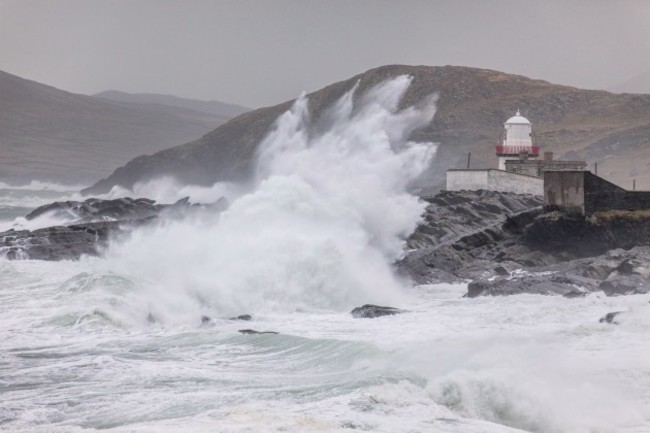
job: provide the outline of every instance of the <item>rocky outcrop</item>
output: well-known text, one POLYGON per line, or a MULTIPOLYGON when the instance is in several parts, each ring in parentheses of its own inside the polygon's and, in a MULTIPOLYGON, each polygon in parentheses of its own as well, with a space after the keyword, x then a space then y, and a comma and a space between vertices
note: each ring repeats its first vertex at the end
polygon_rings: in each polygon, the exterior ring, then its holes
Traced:
POLYGON ((402 310, 394 307, 379 306, 371 304, 365 304, 365 305, 355 308, 351 311, 352 318, 375 318, 385 316, 400 314, 406 312, 406 310, 402 310))
POLYGON ((408 241, 409 250, 397 264, 398 271, 417 283, 469 281, 467 297, 505 295, 525 293, 562 295, 568 298, 579 297, 593 291, 601 291, 610 296, 650 292, 650 234, 650 220, 643 211, 598 213, 588 218, 578 214, 557 212, 543 213, 540 207, 541 199, 536 197, 480 191, 444 192, 426 199, 429 203, 422 223, 408 241))
POLYGON ((0 256, 12 260, 30 259, 35 260, 74 260, 86 255, 94 256, 99 254, 103 246, 105 246, 110 236, 122 233, 125 226, 118 222, 97 222, 84 224, 75 224, 67 226, 57 226, 30 231, 26 230, 10 230, 0 234, 0 256))
POLYGON ((608 313, 604 316, 599 319, 600 324, 601 323, 618 324, 620 323, 615 320, 617 318, 616 317, 622 313, 621 311, 615 311, 617 312, 612 312, 608 313))
POLYGON ((279 334, 279 332, 273 331, 259 331, 251 329, 243 329, 238 331, 239 333, 247 335, 251 335, 270 334, 279 334))
MULTIPOLYGON (((134 199, 127 197, 110 200, 103 200, 94 198, 90 198, 84 201, 72 201, 56 202, 41 206, 26 215, 26 220, 33 220, 46 215, 55 219, 63 221, 73 221, 77 223, 84 223, 88 222, 128 220, 147 218, 156 215, 163 209, 169 206, 156 204, 154 200, 144 198, 134 199)), ((178 201, 176 205, 183 206, 187 204, 188 198, 178 201)))
POLYGON ((532 257, 522 258, 518 250, 523 249, 517 242, 524 227, 542 212, 542 201, 540 197, 480 190, 456 192, 443 191, 431 197, 424 197, 423 200, 429 203, 423 216, 423 220, 407 241, 407 252, 402 260, 397 263, 398 272, 419 284, 434 282, 450 282, 481 277, 495 273, 504 274, 530 264, 532 257))
POLYGON ((36 220, 45 216, 60 221, 60 225, 34 230, 17 230, 13 229, 0 233, 0 256, 13 260, 23 259, 44 260, 75 260, 84 255, 99 255, 110 239, 127 235, 133 228, 147 224, 161 217, 170 218, 180 216, 191 210, 208 209, 212 211, 221 211, 226 204, 221 201, 207 207, 192 205, 187 198, 170 205, 155 204, 155 201, 143 198, 138 199, 126 198, 111 200, 102 200, 92 198, 82 202, 75 201, 57 202, 39 207, 26 216, 27 220, 36 220))

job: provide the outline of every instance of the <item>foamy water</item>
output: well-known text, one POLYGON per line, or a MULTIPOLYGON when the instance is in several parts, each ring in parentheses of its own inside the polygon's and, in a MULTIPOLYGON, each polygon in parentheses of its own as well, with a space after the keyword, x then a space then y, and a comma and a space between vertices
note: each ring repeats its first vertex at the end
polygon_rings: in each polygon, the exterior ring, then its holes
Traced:
POLYGON ((3 340, 0 344, 3 405, 0 414, 3 428, 12 431, 179 431, 350 431, 352 427, 369 431, 508 432, 511 428, 540 432, 648 432, 650 412, 650 388, 648 295, 608 298, 596 293, 582 300, 527 295, 504 298, 464 299, 465 286, 429 286, 412 289, 398 305, 412 312, 378 319, 353 319, 347 312, 323 311, 259 314, 250 322, 229 321, 226 316, 215 316, 213 325, 202 327, 200 317, 182 326, 147 322, 146 306, 134 305, 132 282, 115 275, 96 272, 97 262, 55 263, 29 261, 2 263, 1 311, 3 340), (617 326, 598 323, 598 318, 613 310, 628 311, 617 326), (240 335, 237 329, 275 330, 281 334, 240 335))
MULTIPOLYGON (((435 144, 408 142, 409 132, 429 122, 435 111, 433 97, 417 108, 398 110, 398 103, 411 81, 406 76, 383 83, 364 95, 346 94, 321 118, 311 119, 305 96, 280 118, 260 147, 256 177, 250 185, 178 186, 170 178, 138 185, 131 191, 114 190, 105 197, 146 195, 166 202, 192 194, 194 201, 213 201, 225 195, 232 204, 225 212, 166 222, 134 232, 130 239, 112 245, 105 257, 72 262, 0 261, 0 429, 9 431, 224 432, 310 432, 321 431, 436 432, 650 432, 650 321, 648 295, 609 298, 597 293, 582 299, 525 295, 500 298, 465 299, 466 285, 411 286, 393 275, 391 262, 401 254, 404 237, 413 230, 425 205, 406 190, 435 153, 435 144), (348 311, 364 303, 384 303, 410 311, 401 315, 372 319, 353 319, 348 311), (624 311, 617 325, 598 323, 598 319, 610 311, 624 311), (238 330, 247 328, 280 334, 242 335, 238 330), (252 314, 251 322, 229 320, 239 314, 252 314)), ((25 197, 40 197, 28 188, 14 189, 4 202, 29 208, 27 201, 15 201, 18 190, 25 197)), ((59 197, 78 197, 76 192, 58 188, 59 197)))

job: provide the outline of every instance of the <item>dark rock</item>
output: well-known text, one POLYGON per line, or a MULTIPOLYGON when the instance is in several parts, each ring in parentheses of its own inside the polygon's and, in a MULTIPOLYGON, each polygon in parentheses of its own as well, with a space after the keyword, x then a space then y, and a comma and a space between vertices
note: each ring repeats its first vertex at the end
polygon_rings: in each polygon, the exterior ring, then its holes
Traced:
POLYGON ((501 277, 484 280, 479 279, 469 283, 466 297, 472 298, 480 296, 502 296, 520 294, 562 295, 568 297, 582 296, 583 291, 577 289, 578 286, 592 291, 597 290, 597 286, 591 281, 578 276, 561 272, 557 272, 552 274, 544 273, 523 274, 516 277, 501 277))
MULTIPOLYGON (((106 244, 110 235, 114 234, 117 236, 127 230, 127 224, 122 225, 118 222, 95 222, 97 223, 78 224, 67 226, 56 226, 32 231, 24 230, 18 231, 10 230, 6 232, 0 233, 0 255, 11 260, 21 259, 44 260, 75 260, 84 255, 96 256, 106 244)), ((134 222, 131 226, 138 224, 134 222)))
POLYGON ((252 316, 247 314, 243 314, 245 315, 240 315, 236 317, 232 317, 228 320, 237 320, 246 321, 250 321, 252 320, 252 316))
POLYGON ((272 331, 258 331, 250 329, 243 329, 238 331, 239 333, 246 334, 279 334, 278 332, 272 331))
POLYGON ((502 266, 500 265, 494 268, 494 272, 498 275, 505 276, 509 275, 509 271, 502 266))
POLYGON ((207 316, 203 315, 202 317, 201 315, 201 323, 203 324, 211 322, 211 318, 207 316))
POLYGON ((480 190, 455 192, 443 191, 431 197, 422 198, 428 203, 422 222, 407 240, 407 253, 396 265, 399 273, 419 284, 435 282, 450 282, 469 279, 489 277, 497 272, 509 271, 501 263, 512 262, 512 268, 522 267, 521 261, 528 259, 538 260, 541 256, 534 253, 525 255, 531 251, 517 242, 525 226, 542 212, 542 198, 530 195, 494 192, 480 190))
POLYGON ((587 294, 587 292, 575 289, 562 295, 563 297, 572 299, 573 298, 581 298, 586 296, 587 294))
POLYGON ((146 218, 155 215, 159 212, 161 207, 155 205, 153 201, 139 199, 123 198, 111 200, 103 200, 90 198, 82 202, 74 201, 56 202, 39 207, 28 214, 25 218, 28 220, 32 220, 47 214, 56 218, 67 221, 84 222, 92 222, 104 220, 117 220, 146 218))
POLYGON ((629 276, 630 275, 635 274, 635 268, 641 264, 637 261, 636 261, 629 259, 625 259, 617 266, 616 271, 621 275, 629 276))
POLYGON ((407 311, 391 307, 373 305, 371 304, 366 304, 362 306, 355 308, 351 311, 353 318, 374 318, 383 316, 401 314, 407 311))
POLYGON ((631 275, 619 274, 618 272, 614 272, 604 281, 600 283, 600 288, 607 296, 615 296, 647 293, 650 289, 650 281, 646 278, 640 275, 631 275))
POLYGON ((604 316, 599 319, 599 323, 620 324, 616 321, 615 320, 616 316, 617 316, 623 312, 619 311, 615 311, 617 312, 612 312, 608 313, 604 316))
POLYGON ((398 272, 417 284, 470 281, 466 297, 486 295, 507 295, 523 293, 576 296, 593 291, 603 290, 608 295, 643 293, 650 291, 650 267, 643 264, 650 263, 650 233, 650 220, 640 215, 628 215, 629 221, 619 221, 622 217, 610 218, 602 215, 597 218, 587 218, 577 213, 555 211, 543 213, 540 198, 531 196, 481 191, 468 191, 454 192, 444 191, 434 196, 424 198, 429 204, 423 217, 423 221, 409 239, 405 255, 396 265, 398 272))
POLYGON ((194 208, 185 198, 173 205, 157 205, 155 201, 144 198, 135 199, 127 198, 104 200, 90 198, 82 202, 72 201, 52 203, 38 208, 28 214, 25 219, 32 220, 47 214, 61 220, 63 225, 34 230, 11 230, 0 233, 0 256, 11 260, 22 259, 47 260, 75 260, 84 255, 98 256, 106 246, 109 239, 128 235, 133 228, 148 224, 159 218, 170 218, 183 215, 194 208))

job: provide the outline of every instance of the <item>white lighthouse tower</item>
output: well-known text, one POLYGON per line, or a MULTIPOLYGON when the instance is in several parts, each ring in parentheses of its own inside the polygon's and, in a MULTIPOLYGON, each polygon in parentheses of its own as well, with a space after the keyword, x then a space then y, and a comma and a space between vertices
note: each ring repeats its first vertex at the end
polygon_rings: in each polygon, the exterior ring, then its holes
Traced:
POLYGON ((523 154, 528 159, 536 159, 539 155, 539 147, 534 145, 532 139, 532 124, 528 119, 522 116, 518 109, 516 114, 505 122, 504 129, 503 140, 501 144, 496 146, 496 152, 499 159, 499 163, 498 167, 501 171, 506 169, 505 160, 518 160, 523 154))

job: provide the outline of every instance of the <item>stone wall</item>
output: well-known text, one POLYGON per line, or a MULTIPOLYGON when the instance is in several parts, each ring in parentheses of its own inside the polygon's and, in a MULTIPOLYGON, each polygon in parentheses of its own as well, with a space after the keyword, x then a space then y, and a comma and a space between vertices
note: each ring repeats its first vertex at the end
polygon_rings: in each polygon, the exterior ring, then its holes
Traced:
POLYGON ((480 190, 485 190, 523 194, 543 195, 543 179, 536 177, 523 175, 495 169, 469 169, 465 170, 447 170, 447 191, 480 190))

